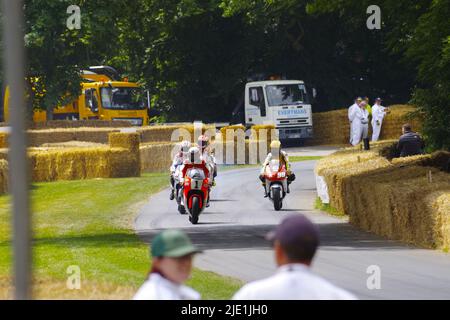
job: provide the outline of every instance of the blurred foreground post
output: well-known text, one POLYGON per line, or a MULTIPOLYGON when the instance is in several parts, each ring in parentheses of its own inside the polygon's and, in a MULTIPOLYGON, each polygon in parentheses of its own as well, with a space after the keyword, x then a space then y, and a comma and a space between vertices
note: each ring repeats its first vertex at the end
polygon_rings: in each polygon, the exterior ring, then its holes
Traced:
POLYGON ((23 0, 2 0, 4 69, 7 83, 10 88, 10 121, 11 131, 9 145, 9 163, 10 189, 12 196, 13 230, 13 248, 15 299, 31 299, 31 234, 29 200, 29 181, 27 157, 25 93, 25 58, 23 25, 23 0))

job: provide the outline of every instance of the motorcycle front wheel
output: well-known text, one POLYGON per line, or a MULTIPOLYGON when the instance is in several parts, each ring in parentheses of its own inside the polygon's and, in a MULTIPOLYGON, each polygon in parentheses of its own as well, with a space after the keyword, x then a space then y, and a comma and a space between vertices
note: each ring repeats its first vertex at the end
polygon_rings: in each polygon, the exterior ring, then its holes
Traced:
POLYGON ((193 224, 197 224, 199 219, 200 207, 199 201, 198 197, 193 197, 192 202, 191 214, 190 218, 190 222, 193 224))
POLYGON ((277 211, 281 210, 282 206, 281 190, 278 188, 274 188, 272 191, 272 197, 274 205, 274 209, 277 211))

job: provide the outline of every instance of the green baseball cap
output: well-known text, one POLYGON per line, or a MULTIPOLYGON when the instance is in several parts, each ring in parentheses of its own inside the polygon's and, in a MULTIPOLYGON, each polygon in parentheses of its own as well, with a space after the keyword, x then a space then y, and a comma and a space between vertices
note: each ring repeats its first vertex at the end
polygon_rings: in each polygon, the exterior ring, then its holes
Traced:
POLYGON ((151 252, 153 257, 169 257, 176 258, 184 256, 202 252, 198 248, 193 245, 191 241, 185 233, 179 230, 165 230, 157 235, 153 240, 151 244, 151 252))

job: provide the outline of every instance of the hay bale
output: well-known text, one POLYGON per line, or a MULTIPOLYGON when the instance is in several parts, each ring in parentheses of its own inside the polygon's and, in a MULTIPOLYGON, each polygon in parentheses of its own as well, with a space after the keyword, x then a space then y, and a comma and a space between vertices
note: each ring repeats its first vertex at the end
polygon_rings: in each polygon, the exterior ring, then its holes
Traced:
POLYGON ((441 170, 447 170, 447 167, 450 160, 450 152, 446 151, 436 151, 435 153, 429 154, 420 155, 405 157, 396 158, 392 159, 392 163, 396 165, 402 166, 407 165, 411 165, 428 166, 435 167, 441 170))
POLYGON ((331 206, 339 211, 348 215, 351 223, 363 229, 386 237, 416 244, 424 247, 437 248, 448 247, 450 235, 448 233, 450 220, 446 211, 448 204, 447 196, 450 192, 450 175, 440 170, 443 163, 448 162, 449 153, 442 151, 434 154, 395 159, 391 162, 380 155, 380 151, 390 142, 385 143, 381 142, 369 151, 362 151, 357 148, 346 148, 332 155, 319 160, 315 168, 316 174, 324 177, 327 185, 331 206), (430 171, 432 178, 430 182, 429 178, 430 171))
POLYGON ((29 151, 30 162, 32 175, 32 180, 36 182, 62 180, 76 180, 81 179, 104 178, 139 176, 140 172, 139 157, 128 149, 122 148, 110 148, 106 147, 90 148, 54 149, 43 150, 35 149, 29 151))
POLYGON ((226 126, 220 129, 220 132, 222 136, 223 141, 224 141, 232 140, 237 141, 239 136, 239 138, 244 138, 245 140, 245 133, 246 129, 245 126, 241 125, 233 125, 231 126, 226 126))
POLYGON ((112 163, 111 168, 115 168, 118 172, 113 174, 114 177, 131 176, 139 176, 141 171, 140 169, 141 167, 140 160, 141 162, 140 151, 140 137, 139 133, 109 133, 109 144, 112 149, 124 149, 128 151, 128 153, 123 160, 123 164, 121 166, 120 161, 116 162, 117 157, 115 152, 112 153, 111 159, 112 163))
MULTIPOLYGON (((194 125, 188 124, 190 125, 168 125, 154 126, 138 129, 138 131, 141 135, 141 141, 145 143, 154 142, 171 142, 180 141, 185 139, 194 142, 194 125), (177 133, 185 135, 185 136, 178 137, 177 133)), ((215 126, 203 124, 201 128, 201 135, 208 131, 210 136, 215 136, 216 129, 215 126)))
POLYGON ((255 125, 251 127, 251 130, 252 134, 251 139, 256 140, 261 140, 268 141, 269 143, 277 137, 275 125, 269 124, 267 125, 255 125))
POLYGON ((32 170, 32 180, 36 182, 62 180, 73 180, 95 178, 106 178, 110 177, 110 165, 108 161, 108 154, 111 148, 105 147, 100 148, 82 149, 76 149, 40 151, 35 151, 29 152, 30 162, 32 170))
POLYGON ((437 211, 441 219, 440 223, 437 225, 442 227, 437 231, 442 233, 442 247, 448 251, 450 248, 450 192, 441 193, 435 196, 435 195, 428 196, 434 199, 433 203, 429 200, 432 205, 433 209, 437 211))
POLYGON ((380 157, 374 152, 359 152, 353 154, 322 158, 318 163, 315 170, 319 176, 323 176, 327 185, 330 199, 330 205, 339 211, 345 214, 349 214, 348 210, 345 205, 351 195, 348 193, 347 182, 352 178, 356 179, 361 174, 392 166, 388 160, 380 157))
POLYGON ((167 143, 151 144, 141 145, 140 150, 141 168, 141 172, 157 172, 168 171, 172 162, 173 156, 173 152, 178 144, 174 142, 167 143))
POLYGON ((441 172, 434 168, 414 166, 399 168, 391 168, 381 171, 361 175, 347 182, 346 188, 348 193, 345 206, 346 211, 349 215, 351 223, 363 229, 391 239, 399 240, 430 248, 441 248, 448 244, 448 234, 444 235, 443 231, 449 226, 444 220, 445 216, 433 207, 437 202, 439 197, 450 193, 450 175, 441 172), (433 171, 433 182, 429 182, 427 176, 429 171, 433 171))
POLYGON ((0 132, 0 148, 8 148, 9 146, 8 142, 9 136, 8 134, 4 132, 0 132))
POLYGON ((132 177, 136 177, 140 176, 140 156, 139 151, 136 153, 124 148, 110 148, 108 153, 109 173, 109 177, 113 178, 132 177))
POLYGON ((71 148, 84 148, 103 147, 107 145, 97 143, 82 141, 68 141, 70 142, 52 143, 47 143, 43 144, 38 148, 31 148, 34 149, 52 149, 71 148))
MULTIPOLYGON (((350 126, 348 118, 348 111, 347 107, 342 109, 319 113, 313 113, 313 121, 314 137, 307 143, 310 145, 349 145, 350 126)), ((391 112, 385 117, 380 135, 380 139, 384 140, 391 139, 398 139, 401 134, 401 128, 404 123, 407 122, 411 123, 416 131, 420 132, 422 120, 415 107, 407 105, 391 105, 391 112)), ((371 135, 371 126, 369 123, 369 138, 371 135)))
POLYGON ((0 149, 0 159, 3 160, 8 160, 8 149, 2 148, 4 149, 0 149))
POLYGON ((90 128, 83 127, 79 128, 61 128, 57 129, 37 130, 28 130, 29 142, 29 146, 38 147, 44 144, 49 143, 62 143, 72 141, 82 141, 105 144, 108 143, 108 137, 109 133, 114 132, 119 132, 119 129, 107 128, 90 128))
POLYGON ((140 140, 140 135, 137 133, 126 133, 118 132, 116 133, 110 133, 109 136, 109 144, 111 148, 123 148, 132 151, 137 151, 139 150, 140 140))
POLYGON ((5 160, 0 160, 0 194, 3 194, 8 192, 9 188, 9 183, 8 166, 8 162, 5 160))

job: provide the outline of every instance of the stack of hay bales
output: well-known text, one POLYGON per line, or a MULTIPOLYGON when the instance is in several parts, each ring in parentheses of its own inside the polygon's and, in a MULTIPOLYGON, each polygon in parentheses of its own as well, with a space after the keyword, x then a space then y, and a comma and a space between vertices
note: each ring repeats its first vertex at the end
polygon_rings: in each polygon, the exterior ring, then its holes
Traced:
POLYGON ((33 151, 29 152, 30 162, 33 182, 45 182, 59 180, 74 180, 81 179, 104 178, 110 177, 110 161, 109 161, 111 150, 106 146, 101 148, 82 149, 50 150, 45 152, 39 151, 33 151))
POLYGON ((141 169, 140 156, 140 135, 137 133, 123 133, 109 133, 109 145, 112 150, 110 159, 111 177, 135 177, 140 176, 141 169), (125 154, 120 150, 126 150, 125 154))
POLYGON ((342 145, 343 144, 349 144, 349 137, 350 127, 348 117, 348 109, 341 109, 332 111, 319 113, 313 113, 313 139, 308 143, 317 145, 330 144, 342 145))
POLYGON ((114 132, 119 132, 121 129, 105 128, 74 128, 64 129, 33 130, 28 131, 29 146, 33 147, 37 147, 43 144, 48 143, 60 143, 72 141, 83 141, 96 143, 107 144, 108 140, 109 133, 114 132))
POLYGON ((366 172, 370 172, 374 170, 391 166, 390 162, 386 159, 378 156, 378 154, 375 150, 368 152, 356 152, 356 151, 346 154, 339 154, 330 156, 320 160, 316 168, 316 175, 323 176, 327 185, 331 206, 340 212, 347 214, 346 206, 348 193, 347 186, 347 182, 352 179, 356 178, 360 175, 366 172))
POLYGON ((431 167, 408 166, 399 168, 391 168, 384 170, 380 170, 359 175, 356 179, 350 179, 347 184, 346 212, 349 214, 351 223, 363 229, 386 237, 391 239, 395 239, 429 248, 445 248, 450 246, 450 234, 444 230, 450 228, 442 219, 447 219, 448 213, 436 210, 435 206, 439 206, 439 198, 450 195, 450 175, 431 167), (430 182, 428 176, 431 171, 432 181, 430 182))
POLYGON ((255 125, 251 127, 252 135, 252 139, 261 141, 262 140, 268 141, 269 145, 272 140, 277 138, 277 136, 276 129, 275 125, 269 124, 267 125, 255 125))
POLYGON ((141 141, 145 143, 158 142, 167 142, 171 141, 171 137, 175 129, 176 130, 180 128, 177 126, 172 126, 167 125, 163 126, 154 126, 142 128, 137 131, 141 134, 141 141))
POLYGON ((103 144, 91 142, 79 141, 68 141, 70 142, 51 143, 47 143, 43 144, 38 148, 31 148, 34 149, 52 149, 71 148, 85 148, 100 147, 104 147, 105 145, 103 144))
MULTIPOLYGON (((180 141, 185 139, 194 142, 194 133, 195 129, 194 125, 189 125, 166 125, 146 127, 138 129, 138 131, 141 135, 141 140, 143 143, 162 142, 173 142, 180 141)), ((215 126, 203 124, 200 128, 201 130, 200 134, 208 133, 208 135, 214 137, 216 131, 215 126)))
POLYGON ((223 141, 235 141, 239 138, 244 138, 245 140, 245 133, 246 129, 245 126, 241 125, 233 125, 231 126, 226 126, 220 129, 220 131, 223 141))
POLYGON ((5 160, 0 160, 0 194, 3 194, 8 192, 9 188, 9 184, 8 167, 8 162, 5 160))
POLYGON ((8 134, 4 132, 0 132, 0 149, 7 148, 8 148, 8 134))
POLYGON ((402 136, 402 125, 406 123, 410 123, 414 131, 421 132, 422 128, 422 120, 415 107, 408 105, 390 105, 391 112, 386 115, 384 119, 380 136, 380 139, 398 139, 401 134, 402 136))
POLYGON ((61 180, 70 180, 100 178, 127 177, 140 175, 139 135, 135 133, 111 133, 110 142, 110 146, 83 148, 67 148, 42 150, 42 148, 30 148, 29 154, 32 176, 32 181, 39 182, 61 180))
MULTIPOLYGON (((344 145, 349 144, 350 128, 348 117, 348 108, 319 113, 313 113, 313 121, 314 137, 307 144, 316 145, 344 145)), ((390 105, 391 112, 387 114, 384 120, 380 136, 381 140, 396 139, 401 135, 401 128, 404 123, 410 123, 415 131, 420 132, 422 120, 415 107, 407 105, 390 105)), ((369 138, 371 135, 371 124, 369 124, 369 138)))
POLYGON ((436 152, 430 155, 424 155, 402 158, 397 158, 391 161, 381 156, 383 149, 390 148, 391 142, 384 143, 380 142, 369 151, 362 151, 357 148, 348 148, 320 160, 316 167, 316 174, 323 176, 327 185, 331 206, 343 213, 348 215, 351 223, 363 229, 392 239, 396 239, 430 248, 450 248, 450 223, 448 207, 448 199, 450 195, 450 174, 440 170, 444 168, 450 158, 450 153, 444 151, 436 152))
POLYGON ((177 146, 177 143, 173 142, 167 142, 165 143, 157 143, 141 145, 140 150, 141 168, 141 172, 157 172, 168 171, 173 159, 173 152, 177 146))

